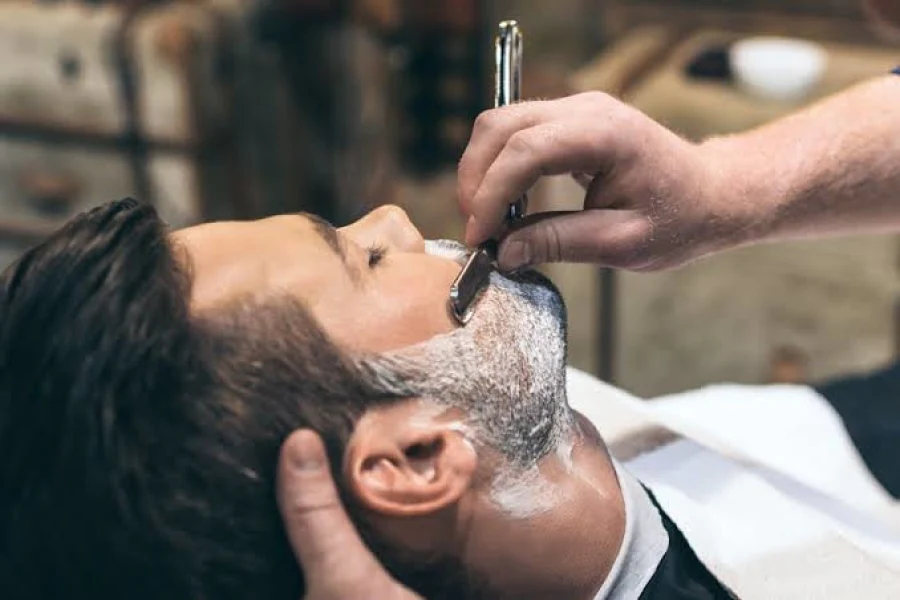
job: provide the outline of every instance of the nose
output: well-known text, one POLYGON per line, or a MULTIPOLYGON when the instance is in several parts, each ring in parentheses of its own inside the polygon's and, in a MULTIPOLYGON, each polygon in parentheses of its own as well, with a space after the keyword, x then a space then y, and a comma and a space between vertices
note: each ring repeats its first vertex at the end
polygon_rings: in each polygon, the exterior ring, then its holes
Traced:
POLYGON ((398 206, 392 205, 384 205, 372 211, 357 221, 345 227, 341 228, 341 232, 346 235, 358 245, 366 247, 375 245, 387 247, 390 251, 412 253, 419 253, 424 252, 424 237, 412 223, 404 210, 398 206))

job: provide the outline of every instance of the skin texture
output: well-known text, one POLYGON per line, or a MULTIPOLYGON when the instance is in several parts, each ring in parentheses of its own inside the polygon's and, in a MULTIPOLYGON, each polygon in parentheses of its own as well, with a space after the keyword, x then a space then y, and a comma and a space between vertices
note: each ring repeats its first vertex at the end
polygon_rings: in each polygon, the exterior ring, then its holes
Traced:
MULTIPOLYGON (((475 574, 488 576, 493 598, 589 598, 601 587, 621 544, 625 521, 621 493, 605 447, 593 427, 570 410, 565 397, 565 313, 557 291, 528 273, 512 279, 496 273, 470 324, 460 329, 447 313, 447 293, 465 258, 465 248, 447 243, 427 247, 402 210, 386 206, 345 229, 336 230, 305 215, 288 215, 251 222, 224 222, 201 225, 172 234, 193 276, 191 309, 200 314, 249 297, 266 300, 288 295, 305 303, 330 337, 376 374, 406 373, 397 384, 414 392, 410 400, 370 410, 358 420, 346 448, 343 467, 344 482, 381 538, 415 555, 459 558, 475 574)), ((323 512, 325 521, 336 527, 338 542, 355 543, 355 537, 342 528, 317 441, 303 433, 285 445, 319 466, 298 470, 295 461, 281 466, 279 504, 293 526, 310 534, 321 530, 304 515, 323 512)), ((312 542, 309 548, 298 546, 299 556, 327 563, 332 542, 312 542)), ((310 591, 328 593, 330 584, 313 575, 310 591)), ((347 571, 349 580, 373 569, 370 561, 347 571)))
POLYGON ((755 242, 849 234, 892 232, 900 228, 900 204, 897 200, 900 187, 900 172, 895 168, 900 160, 900 77, 893 75, 879 78, 844 92, 806 110, 753 131, 729 138, 711 140, 704 145, 705 150, 718 156, 719 180, 731 182, 721 192, 732 203, 745 208, 742 212, 749 216, 742 231, 723 242, 723 248, 755 242))

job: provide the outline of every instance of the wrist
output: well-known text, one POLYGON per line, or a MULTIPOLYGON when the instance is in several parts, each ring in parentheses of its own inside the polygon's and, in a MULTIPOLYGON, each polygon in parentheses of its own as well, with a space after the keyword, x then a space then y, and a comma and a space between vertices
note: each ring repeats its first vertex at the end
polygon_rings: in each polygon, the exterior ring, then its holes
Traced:
POLYGON ((709 182, 706 193, 706 200, 711 208, 711 219, 721 224, 713 242, 715 251, 720 251, 767 240, 776 235, 778 216, 786 202, 789 191, 784 178, 780 176, 767 158, 768 152, 762 152, 754 140, 746 135, 711 138, 700 144, 699 148, 706 168, 709 182))

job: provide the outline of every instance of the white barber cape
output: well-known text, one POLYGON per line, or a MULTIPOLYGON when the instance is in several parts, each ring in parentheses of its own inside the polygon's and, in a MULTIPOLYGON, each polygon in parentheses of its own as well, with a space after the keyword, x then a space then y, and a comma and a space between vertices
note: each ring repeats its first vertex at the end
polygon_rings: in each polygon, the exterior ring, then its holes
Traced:
MULTIPOLYGON (((636 477, 651 490, 671 520, 677 525, 702 563, 741 600, 816 599, 830 600, 900 598, 900 509, 869 474, 832 408, 809 388, 798 386, 716 386, 647 403, 575 369, 568 369, 569 404, 593 422, 606 441, 620 468, 636 477)), ((626 540, 614 570, 627 558, 637 563, 639 574, 621 590, 601 590, 601 599, 637 598, 648 577, 647 560, 659 561, 659 527, 633 527, 636 518, 627 511, 646 513, 648 502, 634 503, 634 496, 641 493, 640 487, 627 483, 628 474, 620 474, 626 498, 626 540)))

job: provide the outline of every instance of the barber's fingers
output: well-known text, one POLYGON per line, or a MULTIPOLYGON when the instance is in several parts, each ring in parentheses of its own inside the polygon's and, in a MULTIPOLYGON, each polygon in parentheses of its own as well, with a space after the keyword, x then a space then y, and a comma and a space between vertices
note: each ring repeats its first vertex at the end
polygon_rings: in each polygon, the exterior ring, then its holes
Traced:
POLYGON ((509 234, 500 245, 498 259, 501 269, 512 270, 525 266, 551 262, 581 262, 633 269, 646 268, 650 258, 643 253, 652 237, 652 223, 647 217, 634 210, 589 209, 584 211, 544 213, 530 217, 526 223, 509 234))
POLYGON ((458 165, 458 197, 459 207, 463 214, 469 214, 472 209, 472 200, 486 173, 511 136, 520 131, 552 119, 561 112, 560 105, 564 100, 550 101, 528 101, 485 111, 476 118, 469 141, 458 165))
POLYGON ((554 121, 542 124, 517 132, 510 137, 483 178, 471 203, 465 234, 467 243, 474 246, 493 236, 502 229, 507 207, 530 188, 543 176, 576 172, 591 173, 605 172, 613 163, 617 149, 607 128, 587 125, 581 118, 562 121, 554 121))
POLYGON ((392 581, 381 565, 366 548, 358 536, 344 509, 332 478, 323 444, 313 431, 301 430, 293 433, 283 445, 278 468, 277 499, 290 543, 301 564, 305 576, 308 600, 346 600, 370 597, 371 590, 376 589, 386 592, 380 597, 396 599, 415 597, 392 581))

